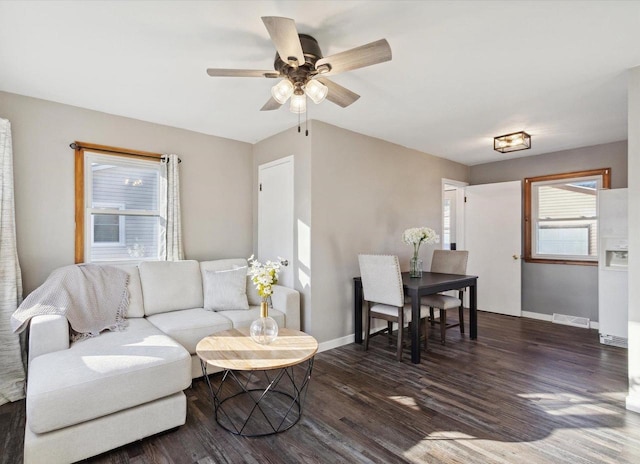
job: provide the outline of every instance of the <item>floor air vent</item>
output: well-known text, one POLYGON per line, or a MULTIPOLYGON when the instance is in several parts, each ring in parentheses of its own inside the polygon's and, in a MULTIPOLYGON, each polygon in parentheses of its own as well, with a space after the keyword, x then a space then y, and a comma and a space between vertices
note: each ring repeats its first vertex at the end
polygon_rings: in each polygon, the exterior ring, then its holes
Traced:
POLYGON ((628 348, 628 340, 622 337, 611 335, 600 334, 600 341, 602 344, 619 347, 624 348, 628 348))
POLYGON ((589 318, 573 316, 554 313, 553 315, 552 322, 554 323, 572 326, 584 328, 590 328, 590 320, 589 318))

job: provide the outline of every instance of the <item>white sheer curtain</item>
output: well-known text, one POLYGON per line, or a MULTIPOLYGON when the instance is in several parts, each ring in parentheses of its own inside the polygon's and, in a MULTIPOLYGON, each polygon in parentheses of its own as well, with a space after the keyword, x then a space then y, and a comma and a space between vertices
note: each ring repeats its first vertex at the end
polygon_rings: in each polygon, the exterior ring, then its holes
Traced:
POLYGON ((10 401, 14 401, 24 398, 25 371, 22 360, 22 355, 19 336, 13 333, 10 326, 10 317, 21 301, 22 295, 22 287, 21 272, 18 261, 16 241, 13 176, 13 159, 10 121, 0 118, 0 405, 10 401))
POLYGON ((173 154, 169 154, 163 156, 163 176, 166 183, 166 196, 163 200, 162 210, 165 220, 165 226, 162 238, 164 243, 165 249, 164 255, 166 260, 173 261, 184 259, 181 226, 180 200, 179 165, 180 161, 177 155, 173 154))

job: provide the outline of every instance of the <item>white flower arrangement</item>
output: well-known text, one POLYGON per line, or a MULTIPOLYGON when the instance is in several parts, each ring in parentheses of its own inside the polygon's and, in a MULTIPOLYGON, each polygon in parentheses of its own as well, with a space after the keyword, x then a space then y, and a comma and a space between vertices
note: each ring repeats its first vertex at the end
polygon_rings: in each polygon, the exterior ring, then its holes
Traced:
POLYGON ((428 244, 439 243, 440 238, 436 232, 432 229, 427 227, 420 227, 416 228, 409 228, 404 231, 402 237, 403 242, 410 245, 413 245, 414 249, 414 257, 417 258, 419 249, 422 243, 428 244))
POLYGON ((250 265, 248 272, 260 296, 262 297, 263 301, 273 294, 273 290, 272 286, 277 284, 278 280, 278 274, 280 270, 280 263, 269 261, 263 264, 255 259, 253 254, 248 260, 250 265))

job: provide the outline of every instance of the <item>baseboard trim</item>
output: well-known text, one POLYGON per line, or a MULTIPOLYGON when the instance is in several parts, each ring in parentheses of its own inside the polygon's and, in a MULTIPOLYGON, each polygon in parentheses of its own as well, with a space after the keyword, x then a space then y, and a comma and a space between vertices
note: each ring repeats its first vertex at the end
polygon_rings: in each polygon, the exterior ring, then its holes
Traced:
MULTIPOLYGON (((523 317, 551 322, 553 317, 552 315, 533 312, 527 311, 522 311, 521 316, 523 317)), ((598 329, 600 324, 596 321, 590 321, 590 329, 598 329)))
POLYGON ((325 342, 319 343, 318 352, 321 352, 349 344, 354 343, 355 339, 355 335, 351 334, 346 336, 327 341, 325 342))
POLYGON ((552 320, 552 315, 526 311, 522 311, 520 316, 533 319, 548 321, 551 322, 552 320))

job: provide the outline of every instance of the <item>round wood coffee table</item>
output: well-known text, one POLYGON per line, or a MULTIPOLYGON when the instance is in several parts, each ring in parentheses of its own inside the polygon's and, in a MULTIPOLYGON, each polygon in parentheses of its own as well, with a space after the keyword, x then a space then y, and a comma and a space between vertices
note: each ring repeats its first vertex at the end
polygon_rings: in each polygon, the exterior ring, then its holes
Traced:
POLYGON ((313 360, 318 348, 316 339, 304 332, 281 328, 275 341, 268 345, 262 345, 253 341, 249 335, 249 328, 240 328, 219 332, 206 337, 197 344, 196 352, 200 359, 204 378, 209 388, 214 406, 216 422, 229 432, 244 436, 263 436, 283 432, 297 423, 302 415, 304 402, 313 366, 313 360), (218 386, 214 388, 206 372, 206 364, 224 369, 218 386))

